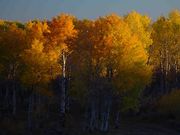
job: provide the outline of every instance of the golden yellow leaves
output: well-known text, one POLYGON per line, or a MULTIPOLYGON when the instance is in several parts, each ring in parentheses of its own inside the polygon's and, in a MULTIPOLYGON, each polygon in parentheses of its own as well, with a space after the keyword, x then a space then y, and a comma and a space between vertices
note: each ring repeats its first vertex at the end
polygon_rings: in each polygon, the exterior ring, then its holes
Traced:
MULTIPOLYGON (((84 76, 84 81, 92 80, 89 78, 106 78, 109 71, 106 70, 112 70, 113 74, 112 78, 111 78, 114 85, 119 91, 125 91, 135 89, 143 89, 144 86, 150 82, 151 78, 152 70, 151 66, 147 65, 148 57, 148 52, 146 47, 150 45, 151 41, 150 37, 151 31, 149 28, 150 22, 149 18, 141 15, 137 13, 133 13, 133 15, 128 15, 128 20, 125 16, 124 18, 114 14, 107 16, 98 18, 97 20, 91 21, 90 20, 76 21, 76 26, 78 33, 77 39, 73 45, 72 50, 73 50, 72 57, 72 65, 75 70, 74 76, 78 78, 83 78, 84 76), (134 30, 132 27, 133 25, 139 25, 134 30), (130 20, 133 21, 130 25, 129 18, 133 18, 130 20), (143 35, 146 39, 142 39, 143 35), (142 29, 138 29, 139 26, 142 29), (140 31, 135 33, 134 31, 140 31), (138 18, 135 20, 133 19, 138 18)), ((83 83, 88 83, 87 81, 83 83)))
POLYGON ((4 21, 0 19, 0 26, 4 24, 4 21))
POLYGON ((27 23, 26 26, 28 42, 27 49, 25 49, 21 56, 23 62, 25 66, 24 68, 25 68, 24 72, 22 76, 22 80, 24 83, 28 83, 29 85, 33 85, 42 83, 46 83, 53 79, 62 72, 60 71, 61 67, 59 61, 61 57, 61 51, 64 50, 69 50, 67 49, 68 41, 69 39, 74 38, 77 32, 74 28, 74 24, 73 23, 74 17, 64 14, 61 15, 56 17, 51 20, 53 21, 47 22, 49 23, 45 22, 36 21, 27 23))
POLYGON ((32 42, 32 47, 31 45, 33 52, 36 52, 41 53, 43 51, 44 47, 43 48, 43 43, 36 39, 32 42))
POLYGON ((44 49, 43 43, 40 41, 36 39, 32 42, 31 48, 24 50, 24 51, 21 56, 22 60, 25 65, 24 69, 25 69, 23 74, 22 76, 22 80, 25 84, 34 85, 40 83, 46 83, 48 82, 59 74, 60 74, 60 67, 58 63, 59 55, 51 50, 48 52, 44 52, 43 47, 44 49))
POLYGON ((148 16, 142 15, 134 11, 130 13, 126 16, 125 15, 125 20, 128 24, 134 35, 138 36, 138 37, 142 42, 145 49, 146 47, 146 49, 150 47, 148 46, 152 44, 152 39, 150 38, 151 34, 151 31, 150 26, 151 20, 148 16))
POLYGON ((169 13, 169 18, 172 22, 180 25, 180 11, 178 10, 173 10, 173 11, 169 13))
POLYGON ((172 66, 177 64, 175 63, 179 63, 179 54, 180 46, 179 48, 180 42, 179 38, 180 32, 180 12, 176 10, 170 13, 168 17, 161 17, 153 24, 153 28, 152 37, 154 43, 153 44, 151 48, 151 50, 152 50, 150 54, 151 56, 151 63, 154 63, 155 66, 162 66, 167 65, 172 66))
MULTIPOLYGON (((70 73, 74 74, 78 73, 87 77, 92 76, 106 77, 109 71, 106 70, 112 69, 113 75, 113 81, 118 85, 120 84, 119 90, 124 89, 137 87, 136 84, 140 87, 147 83, 145 78, 149 78, 151 69, 151 67, 146 65, 148 57, 147 49, 152 42, 150 38, 151 33, 150 26, 150 20, 147 16, 143 16, 135 12, 133 12, 124 17, 121 17, 115 14, 110 15, 93 20, 78 20, 74 17, 67 14, 62 14, 54 18, 50 21, 32 21, 25 24, 24 29, 20 29, 15 25, 8 27, 14 35, 9 32, 6 33, 7 35, 3 37, 3 42, 7 41, 6 44, 11 45, 9 39, 16 43, 12 48, 17 45, 17 49, 21 48, 16 55, 20 56, 20 60, 16 60, 22 65, 21 76, 21 80, 26 84, 31 85, 44 83, 48 82, 59 74, 61 74, 61 65, 60 60, 62 53, 62 51, 68 54, 68 70, 74 70, 70 73), (15 39, 17 34, 19 38, 15 39), (139 80, 135 78, 142 78, 139 80)), ((13 49, 12 52, 16 52, 13 49)))

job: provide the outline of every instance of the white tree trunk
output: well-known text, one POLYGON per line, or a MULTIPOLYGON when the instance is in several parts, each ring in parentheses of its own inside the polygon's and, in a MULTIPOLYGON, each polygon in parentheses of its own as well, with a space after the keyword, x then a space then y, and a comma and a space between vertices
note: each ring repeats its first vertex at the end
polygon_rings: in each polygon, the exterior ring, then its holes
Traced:
POLYGON ((95 102, 92 101, 91 106, 90 120, 90 126, 89 124, 90 128, 89 126, 90 130, 90 131, 94 131, 96 124, 95 126, 96 122, 95 124, 96 120, 96 113, 95 102))
POLYGON ((33 93, 29 96, 29 100, 28 111, 28 128, 30 132, 32 128, 32 119, 33 105, 33 99, 34 101, 33 97, 33 93))
POLYGON ((101 112, 101 125, 100 130, 103 132, 107 132, 109 128, 109 119, 110 115, 111 101, 108 99, 106 99, 105 104, 103 110, 103 112, 101 112))
POLYGON ((119 128, 120 120, 120 112, 119 110, 116 114, 115 119, 115 128, 119 128))
POLYGON ((16 93, 15 82, 13 82, 13 115, 16 115, 16 93))
POLYGON ((5 107, 8 108, 9 106, 9 85, 6 86, 5 101, 5 107))
MULTIPOLYGON (((61 86, 60 101, 60 128, 62 128, 64 127, 65 121, 65 112, 66 98, 66 85, 65 87, 66 83, 66 56, 64 51, 62 51, 62 80, 61 84, 62 88, 61 86)), ((60 129, 62 130, 64 129, 60 129)))

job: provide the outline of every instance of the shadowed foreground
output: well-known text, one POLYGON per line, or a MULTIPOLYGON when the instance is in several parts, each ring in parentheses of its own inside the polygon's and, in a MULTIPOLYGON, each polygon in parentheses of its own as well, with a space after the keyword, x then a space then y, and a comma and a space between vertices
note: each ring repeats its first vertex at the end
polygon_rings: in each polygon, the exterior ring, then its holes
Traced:
MULTIPOLYGON (((123 121, 120 126, 119 129, 112 129, 107 133, 89 133, 89 135, 121 135, 179 135, 180 131, 179 132, 177 127, 176 127, 171 123, 166 123, 168 122, 162 123, 149 123, 141 122, 123 121)), ((73 132, 73 130, 69 131, 71 132, 70 135, 73 133, 74 134, 79 135, 88 134, 86 133, 78 133, 75 128, 73 132)))
POLYGON ((115 132, 112 134, 116 135, 120 135, 118 134, 125 135, 179 135, 178 131, 176 131, 172 129, 163 127, 159 125, 149 124, 143 124, 139 123, 133 124, 123 123, 122 127, 117 131, 113 131, 115 132))

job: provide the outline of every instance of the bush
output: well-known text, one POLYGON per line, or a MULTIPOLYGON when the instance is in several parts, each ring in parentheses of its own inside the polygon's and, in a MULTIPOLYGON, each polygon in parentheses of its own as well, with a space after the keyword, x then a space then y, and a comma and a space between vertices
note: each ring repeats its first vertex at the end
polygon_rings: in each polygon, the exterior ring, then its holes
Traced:
POLYGON ((169 94, 162 96, 158 102, 157 108, 158 106, 158 111, 160 111, 162 113, 169 115, 173 115, 179 118, 180 118, 180 90, 172 90, 169 94))

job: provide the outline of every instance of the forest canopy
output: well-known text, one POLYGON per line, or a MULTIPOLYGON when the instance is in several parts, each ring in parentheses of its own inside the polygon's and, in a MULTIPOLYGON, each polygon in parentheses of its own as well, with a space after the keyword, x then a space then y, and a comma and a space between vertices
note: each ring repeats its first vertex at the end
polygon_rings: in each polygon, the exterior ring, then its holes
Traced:
POLYGON ((107 131, 109 127, 109 122, 112 117, 116 126, 118 126, 119 116, 119 112, 139 112, 141 108, 155 102, 160 98, 166 95, 162 100, 168 100, 177 94, 171 94, 169 98, 167 96, 169 92, 180 87, 180 11, 174 9, 167 17, 161 16, 153 22, 149 16, 141 14, 135 11, 131 12, 124 16, 120 16, 116 14, 111 14, 106 16, 102 16, 94 20, 86 19, 81 20, 71 15, 63 13, 49 20, 35 20, 23 23, 12 21, 0 20, 0 96, 1 116, 7 113, 13 116, 19 116, 22 112, 27 114, 27 125, 29 130, 31 130, 42 121, 49 118, 50 112, 55 112, 59 114, 59 127, 64 128, 67 113, 73 110, 72 104, 78 104, 81 108, 80 114, 85 115, 83 128, 89 131, 99 130, 102 131, 107 131), (52 110, 51 106, 55 107, 52 110))

